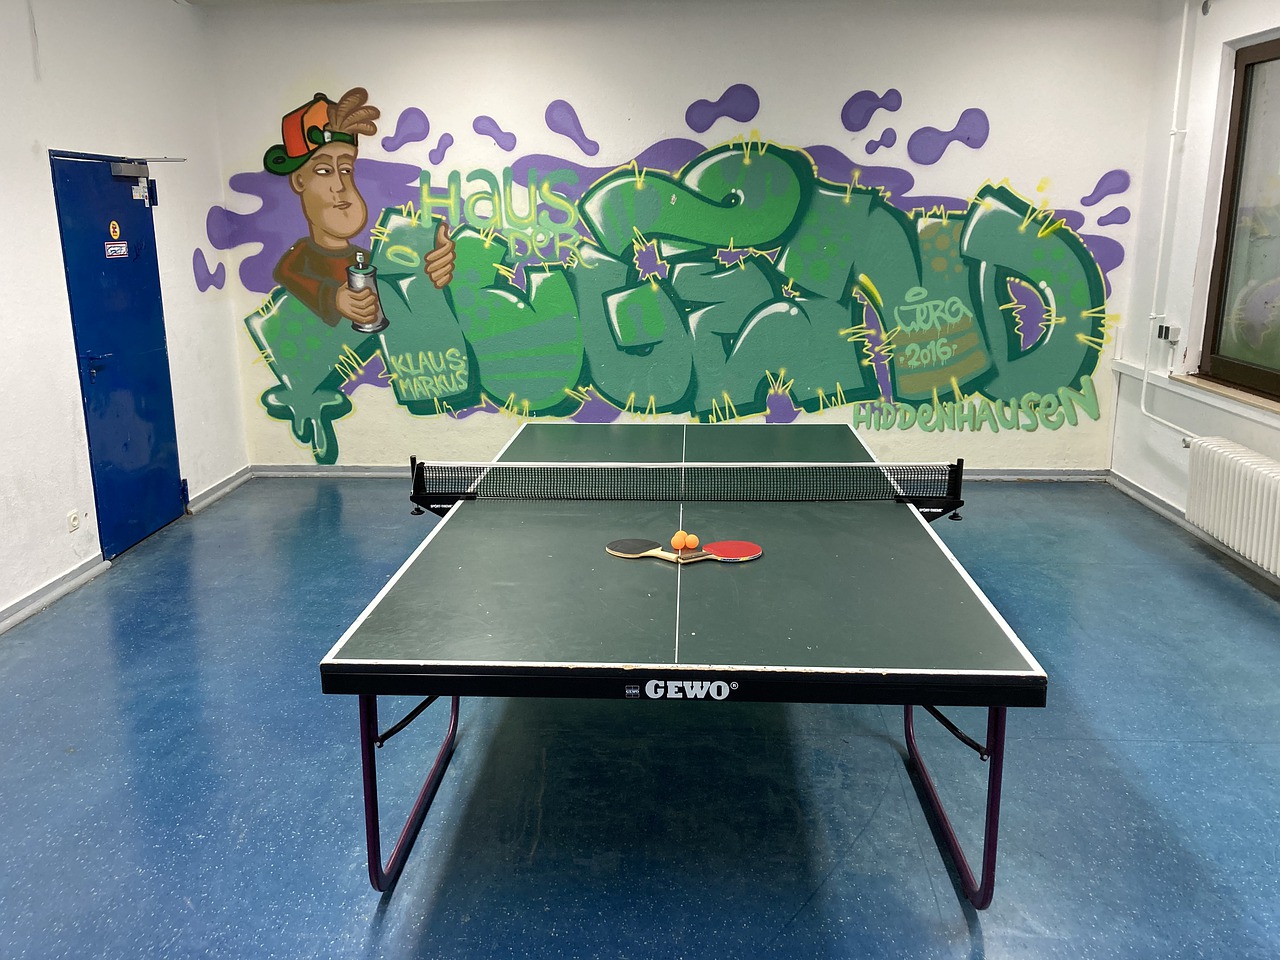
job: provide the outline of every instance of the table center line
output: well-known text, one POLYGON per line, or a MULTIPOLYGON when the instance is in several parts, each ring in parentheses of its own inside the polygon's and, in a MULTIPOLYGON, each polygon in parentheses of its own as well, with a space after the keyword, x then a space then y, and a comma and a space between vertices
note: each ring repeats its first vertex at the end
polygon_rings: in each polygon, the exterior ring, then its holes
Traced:
MULTIPOLYGON (((673 663, 680 663, 680 621, 682 574, 681 564, 676 564, 676 571, 677 582, 676 589, 676 609, 674 647, 673 663)), ((684 476, 683 465, 687 460, 687 446, 688 428, 687 424, 682 427, 681 437, 682 441, 681 457, 682 469, 681 497, 678 510, 678 529, 684 530, 683 511, 683 474, 684 476)))

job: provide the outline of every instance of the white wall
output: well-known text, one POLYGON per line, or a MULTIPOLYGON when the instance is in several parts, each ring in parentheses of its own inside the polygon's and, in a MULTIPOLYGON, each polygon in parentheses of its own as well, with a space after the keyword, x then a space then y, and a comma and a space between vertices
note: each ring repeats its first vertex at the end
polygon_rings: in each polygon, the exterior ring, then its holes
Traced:
MULTIPOLYGON (((495 3, 290 6, 238 5, 209 13, 219 62, 244 65, 222 77, 220 118, 226 174, 260 169, 263 150, 278 139, 280 116, 320 90, 335 98, 352 85, 365 86, 384 115, 378 137, 362 141, 361 156, 382 157, 379 142, 405 107, 418 106, 431 118, 432 136, 415 157, 422 164, 439 131, 452 131, 458 139, 443 168, 500 170, 512 157, 470 132, 473 117, 487 112, 520 134, 519 152, 565 153, 567 142, 546 130, 542 117, 548 101, 561 96, 575 104, 587 133, 603 145, 595 163, 623 163, 640 149, 668 135, 694 137, 683 121, 685 107, 696 97, 715 97, 733 82, 749 83, 761 93, 761 113, 747 123, 720 120, 704 138, 711 144, 754 131, 781 144, 830 143, 867 162, 911 168, 918 193, 970 197, 985 183, 1007 179, 1023 196, 1076 210, 1104 172, 1121 167, 1134 176, 1128 206, 1146 189, 1149 104, 1162 34, 1161 3, 1037 0, 878 2, 717 3, 650 0, 643 3, 495 3), (839 127, 839 108, 855 90, 899 88, 905 104, 892 118, 899 144, 868 159, 862 147, 878 128, 853 136, 839 127), (951 125, 965 107, 986 109, 993 131, 982 150, 954 147, 934 166, 918 166, 906 157, 907 133, 923 125, 951 125)), ((1110 462, 1112 382, 1104 362, 1095 378, 1102 394, 1103 419, 1054 432, 946 434, 944 442, 920 431, 876 433, 871 440, 884 457, 963 456, 975 467, 1105 470, 1110 462)), ((395 409, 388 390, 359 389, 354 412, 339 423, 343 464, 399 464, 412 453, 485 457, 514 429, 514 421, 480 415, 459 423, 442 418, 413 418, 395 409)), ((307 464, 311 457, 280 422, 269 420, 255 400, 274 380, 243 332, 238 352, 246 373, 246 431, 254 464, 307 464)), ((1128 262, 1112 275, 1115 289, 1108 308, 1131 323, 1135 221, 1101 231, 1125 244, 1128 262)), ((233 309, 240 318, 259 306, 262 297, 240 290, 233 309)), ((231 208, 245 212, 255 201, 237 196, 231 208)), ((232 269, 243 253, 222 254, 232 269)), ((386 157, 413 160, 410 149, 386 157)), ((847 422, 848 409, 828 415, 847 422)))
POLYGON ((188 163, 152 166, 161 193, 155 220, 182 473, 194 496, 246 466, 236 345, 222 298, 197 294, 191 266, 192 251, 203 235, 202 210, 221 194, 220 165, 210 102, 214 89, 201 12, 158 0, 115 0, 111 4, 72 0, 6 0, 0 4, 0 84, 7 104, 6 209, 0 219, 0 237, 10 267, 0 302, 4 411, 0 435, 0 621, 14 603, 93 565, 100 557, 78 378, 48 153, 52 149, 132 156, 184 156, 188 163), (68 534, 67 514, 74 509, 83 516, 79 531, 68 534))
MULTIPOLYGON (((1166 264, 1157 278, 1156 265, 1161 236, 1158 226, 1165 197, 1149 189, 1144 196, 1145 214, 1139 243, 1143 268, 1135 294, 1146 306, 1126 331, 1114 367, 1119 387, 1112 470, 1120 477, 1180 511, 1186 504, 1188 455, 1181 444, 1184 436, 1226 436, 1280 460, 1280 406, 1185 379, 1198 369, 1225 156, 1226 117, 1229 109, 1234 51, 1243 44, 1280 36, 1280 7, 1270 0, 1214 0, 1205 16, 1200 0, 1188 3, 1187 32, 1182 64, 1183 96, 1177 107, 1184 135, 1174 138, 1173 176, 1164 235, 1166 264), (1174 349, 1160 342, 1151 344, 1148 382, 1143 400, 1143 367, 1149 342, 1150 313, 1163 315, 1183 329, 1183 339, 1174 349)), ((1175 103, 1173 78, 1178 70, 1182 10, 1170 10, 1165 20, 1162 60, 1165 102, 1152 104, 1161 121, 1152 125, 1147 166, 1151 180, 1164 180, 1175 103)))
MULTIPOLYGON (((424 108, 435 130, 468 134, 473 116, 485 112, 520 127, 520 152, 564 153, 565 141, 547 131, 541 117, 549 99, 570 98, 606 162, 620 162, 662 137, 690 135, 682 115, 692 97, 714 97, 732 82, 750 83, 761 93, 761 112, 745 125, 721 120, 704 139, 711 143, 754 131, 783 144, 831 143, 858 157, 867 135, 840 134, 838 109, 856 89, 897 87, 903 94, 898 146, 869 160, 912 169, 919 192, 969 197, 985 182, 1006 179, 1023 195, 1075 210, 1103 172, 1118 167, 1132 173, 1131 223, 1108 232, 1126 248, 1108 307, 1121 318, 1116 379, 1099 367, 1104 419, 1072 430, 1031 434, 948 434, 945 453, 980 467, 1103 469, 1109 467, 1177 505, 1185 488, 1185 461, 1176 432, 1153 426, 1139 414, 1133 362, 1141 362, 1150 303, 1158 298, 1195 344, 1203 311, 1205 244, 1211 233, 1222 147, 1214 140, 1224 100, 1223 45, 1280 28, 1271 0, 1219 0, 1204 18, 1193 1, 1195 31, 1188 57, 1186 147, 1177 171, 1167 270, 1156 276, 1164 165, 1182 11, 1176 0, 1116 4, 1111 0, 915 0, 911 2, 643 3, 211 4, 201 11, 167 0, 8 0, 0 5, 0 81, 18 108, 9 169, 16 178, 0 234, 23 268, 0 303, 7 411, 0 433, 0 512, 6 534, 0 560, 0 610, 87 566, 99 556, 82 416, 47 154, 48 149, 190 158, 186 164, 156 166, 162 201, 155 214, 183 472, 196 496, 253 463, 308 464, 311 458, 256 403, 272 380, 241 323, 261 298, 238 288, 197 293, 190 263, 195 248, 226 264, 231 279, 243 251, 216 253, 205 236, 204 216, 217 203, 243 210, 251 201, 225 189, 232 173, 259 170, 264 149, 278 140, 280 116, 315 93, 364 85, 384 112, 381 134, 362 145, 363 156, 382 156, 378 142, 406 106, 424 108), (937 166, 916 166, 906 156, 905 133, 925 124, 943 125, 972 105, 988 111, 993 131, 981 151, 952 148, 937 166), (66 533, 66 513, 74 508, 87 515, 78 534, 66 533)), ((507 417, 414 419, 365 389, 343 435, 344 463, 395 464, 425 448, 440 456, 485 456, 516 427, 507 417)), ((1157 379, 1154 410, 1196 432, 1223 432, 1279 455, 1280 416, 1157 379)), ((501 169, 511 156, 469 134, 450 152, 447 167, 501 169)), ((922 435, 876 434, 891 458, 933 452, 922 435)))

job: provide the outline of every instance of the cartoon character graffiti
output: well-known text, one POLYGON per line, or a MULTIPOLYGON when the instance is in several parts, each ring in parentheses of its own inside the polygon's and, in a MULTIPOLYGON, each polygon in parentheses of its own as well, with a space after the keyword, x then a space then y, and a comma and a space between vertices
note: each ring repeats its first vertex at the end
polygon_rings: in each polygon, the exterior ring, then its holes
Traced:
MULTIPOLYGON (((280 259, 273 274, 277 282, 332 327, 344 316, 361 332, 372 333, 386 326, 373 285, 355 286, 348 270, 368 271, 369 252, 350 243, 365 227, 369 212, 353 178, 359 137, 375 135, 380 111, 369 103, 366 89, 357 87, 344 94, 336 104, 320 92, 308 103, 285 116, 282 122, 282 143, 272 147, 264 156, 265 170, 288 177, 291 188, 300 199, 310 235, 298 241, 280 259)), ((426 258, 424 270, 438 289, 447 285, 452 276, 455 250, 444 222, 437 230, 435 248, 426 258)))
POLYGON ((445 293, 454 273, 455 247, 446 222, 437 220, 433 230, 415 220, 415 252, 412 264, 398 259, 394 276, 377 276, 378 244, 372 252, 351 242, 365 229, 369 212, 355 180, 358 137, 375 135, 380 114, 363 88, 352 88, 335 103, 320 93, 282 119, 282 142, 265 152, 265 171, 283 178, 300 201, 309 232, 281 255, 271 275, 279 285, 245 324, 278 383, 261 394, 261 404, 271 417, 290 422, 294 438, 310 448, 317 463, 335 463, 338 451, 332 423, 353 410, 346 387, 377 357, 394 355, 406 343, 417 346, 434 317, 448 311, 445 293), (388 289, 397 303, 385 304, 388 289))

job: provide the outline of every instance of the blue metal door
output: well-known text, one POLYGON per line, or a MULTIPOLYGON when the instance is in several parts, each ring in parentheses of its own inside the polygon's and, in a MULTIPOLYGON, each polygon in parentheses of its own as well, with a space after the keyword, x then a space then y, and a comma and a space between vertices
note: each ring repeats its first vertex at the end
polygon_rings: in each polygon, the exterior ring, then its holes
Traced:
POLYGON ((172 395, 152 217, 150 185, 145 177, 112 175, 114 158, 50 152, 87 432, 100 542, 104 558, 114 557, 183 514, 186 504, 179 469, 172 395))

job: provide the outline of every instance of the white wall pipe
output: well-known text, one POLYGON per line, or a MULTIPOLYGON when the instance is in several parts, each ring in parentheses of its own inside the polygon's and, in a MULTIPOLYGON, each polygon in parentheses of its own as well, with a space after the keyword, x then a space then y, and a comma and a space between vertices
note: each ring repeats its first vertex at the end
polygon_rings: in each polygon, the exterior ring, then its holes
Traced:
MULTIPOLYGON (((1151 342, 1158 322, 1165 320, 1165 278, 1168 257, 1168 230, 1176 203, 1174 179, 1182 140, 1186 134, 1187 99, 1183 94, 1183 81, 1192 53, 1190 35, 1193 31, 1192 6, 1197 4, 1207 16, 1208 3, 1201 5, 1195 0, 1184 0, 1177 69, 1175 82, 1164 188, 1158 237, 1151 309, 1149 313, 1140 396, 1140 412, 1149 419, 1184 435, 1183 440, 1196 436, 1180 426, 1158 416, 1148 409, 1148 385, 1150 381, 1151 342)), ((1184 323, 1182 327, 1184 337, 1189 325, 1184 323)))

